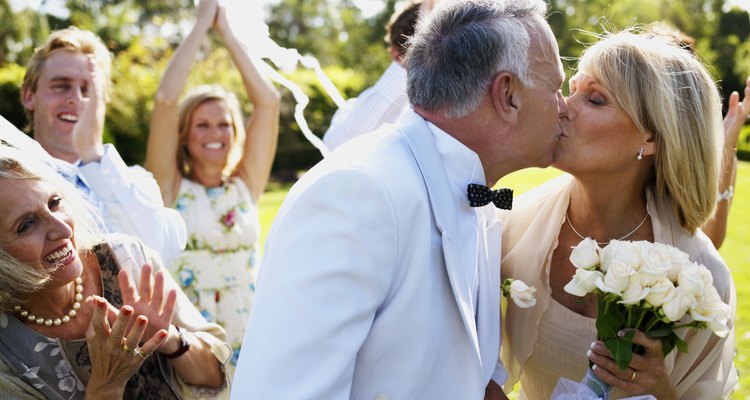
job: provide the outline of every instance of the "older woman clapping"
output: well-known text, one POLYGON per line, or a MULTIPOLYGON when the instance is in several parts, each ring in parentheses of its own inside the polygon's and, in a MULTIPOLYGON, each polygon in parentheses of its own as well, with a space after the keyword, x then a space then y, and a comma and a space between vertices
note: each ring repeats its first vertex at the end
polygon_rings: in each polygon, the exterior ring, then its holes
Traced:
POLYGON ((162 269, 159 257, 149 252, 136 239, 122 235, 97 235, 92 215, 75 189, 44 164, 35 162, 16 149, 2 144, 0 151, 0 266, 0 398, 123 398, 157 399, 194 397, 203 394, 217 396, 229 393, 223 367, 230 355, 229 348, 223 341, 224 332, 218 325, 207 323, 179 290, 170 276, 162 269))

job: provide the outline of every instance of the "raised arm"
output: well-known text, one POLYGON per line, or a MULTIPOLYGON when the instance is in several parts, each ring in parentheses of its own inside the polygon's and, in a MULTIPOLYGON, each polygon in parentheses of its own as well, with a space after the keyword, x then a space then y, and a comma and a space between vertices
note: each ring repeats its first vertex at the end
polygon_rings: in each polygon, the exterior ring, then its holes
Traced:
POLYGON ((160 187, 163 199, 166 205, 170 206, 174 203, 179 187, 181 179, 176 160, 179 149, 178 126, 178 100, 185 86, 202 40, 214 22, 217 8, 217 0, 201 0, 198 6, 196 23, 188 35, 178 47, 164 72, 155 97, 147 148, 145 166, 152 172, 160 187))
POLYGON ((743 101, 739 102, 739 93, 733 92, 730 96, 728 112, 724 119, 724 132, 725 136, 719 185, 719 193, 723 196, 719 199, 714 217, 701 228, 709 237, 717 249, 721 247, 726 235, 729 212, 731 206, 737 169, 737 158, 736 154, 739 135, 744 124, 750 113, 750 77, 748 77, 744 91, 743 101))
POLYGON ((245 126, 247 136, 244 148, 243 156, 235 171, 244 182, 249 190, 254 202, 256 202, 264 190, 268 182, 277 147, 279 127, 280 94, 266 78, 262 76, 247 50, 238 39, 229 24, 224 7, 219 6, 215 26, 240 73, 249 100, 253 106, 253 111, 245 126))

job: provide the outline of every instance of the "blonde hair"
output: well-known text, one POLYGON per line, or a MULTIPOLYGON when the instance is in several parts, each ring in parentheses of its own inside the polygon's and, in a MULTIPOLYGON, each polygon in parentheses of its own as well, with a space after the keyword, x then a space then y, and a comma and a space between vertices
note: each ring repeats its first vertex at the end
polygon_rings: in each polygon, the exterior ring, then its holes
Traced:
MULTIPOLYGON (((82 196, 77 189, 54 171, 51 167, 19 150, 5 145, 0 145, 0 179, 38 180, 48 182, 58 189, 65 202, 65 206, 75 223, 74 230, 76 247, 79 252, 87 251, 100 241, 101 235, 97 226, 96 211, 92 204, 82 196)), ((18 304, 20 299, 41 289, 49 281, 52 270, 40 271, 23 263, 5 251, 4 244, 0 242, 0 310, 11 311, 14 305, 18 304)))
POLYGON ((203 104, 213 101, 217 101, 224 105, 230 113, 232 120, 231 124, 234 132, 234 139, 230 148, 226 164, 222 171, 225 178, 231 176, 242 157, 246 135, 240 109, 239 102, 235 94, 226 90, 222 87, 217 85, 201 85, 190 91, 180 105, 178 112, 178 135, 180 145, 177 156, 177 167, 183 177, 190 178, 192 165, 192 161, 187 149, 187 142, 193 116, 196 109, 203 104))
MULTIPOLYGON (((105 102, 110 100, 110 85, 112 56, 104 44, 94 33, 71 26, 71 27, 53 32, 48 38, 44 45, 36 48, 27 65, 21 89, 21 96, 27 90, 36 92, 39 78, 42 73, 45 63, 55 52, 64 51, 93 55, 104 77, 104 85, 105 102)), ((26 115, 29 122, 29 129, 33 129, 33 110, 26 109, 26 115)))
POLYGON ((606 36, 586 50, 579 61, 579 69, 590 75, 604 86, 615 97, 614 101, 626 112, 639 130, 652 133, 656 146, 654 178, 655 194, 670 202, 682 227, 692 233, 713 215, 716 202, 723 136, 720 97, 715 83, 703 64, 691 53, 667 39, 656 36, 637 35, 631 32, 622 32, 606 36))

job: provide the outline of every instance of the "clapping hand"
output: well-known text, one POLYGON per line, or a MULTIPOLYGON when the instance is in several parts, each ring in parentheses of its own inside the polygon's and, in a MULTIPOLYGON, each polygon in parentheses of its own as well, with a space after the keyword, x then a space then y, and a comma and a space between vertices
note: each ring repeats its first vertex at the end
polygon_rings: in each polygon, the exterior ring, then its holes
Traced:
POLYGON ((84 163, 99 161, 104 154, 103 139, 103 131, 105 112, 105 103, 106 97, 104 91, 106 84, 104 75, 97 63, 94 55, 89 53, 87 61, 88 75, 86 85, 86 97, 78 105, 79 118, 72 131, 73 145, 80 159, 84 163))
POLYGON ((197 7, 197 13, 196 26, 207 31, 214 23, 216 17, 218 5, 218 0, 201 0, 197 7))
POLYGON ((118 311, 103 298, 98 296, 92 296, 87 299, 85 307, 93 307, 92 317, 86 333, 86 337, 91 363, 91 375, 86 389, 88 398, 121 398, 125 385, 130 378, 140 367, 144 361, 167 340, 167 330, 157 330, 153 336, 145 335, 149 324, 147 317, 141 315, 135 316, 133 308, 126 305, 118 311), (146 342, 141 347, 137 346, 142 340, 146 342), (109 321, 113 318, 114 322, 111 326, 109 321))
POLYGON ((176 288, 165 289, 165 271, 159 270, 152 276, 152 265, 144 264, 141 271, 139 284, 137 289, 128 271, 123 268, 118 275, 118 280, 123 300, 123 304, 131 306, 134 310, 135 315, 142 315, 148 318, 149 323, 145 333, 145 337, 151 337, 160 329, 168 330, 170 325, 175 307, 177 295, 176 288))
POLYGON ((231 27, 227 16, 225 7, 220 5, 217 8, 217 10, 213 25, 214 29, 223 37, 225 37, 231 31, 231 27))
POLYGON ((743 125, 750 114, 750 77, 748 77, 744 91, 743 101, 740 102, 738 93, 733 91, 730 97, 728 110, 723 122, 725 137, 725 145, 732 149, 736 150, 740 132, 743 125))

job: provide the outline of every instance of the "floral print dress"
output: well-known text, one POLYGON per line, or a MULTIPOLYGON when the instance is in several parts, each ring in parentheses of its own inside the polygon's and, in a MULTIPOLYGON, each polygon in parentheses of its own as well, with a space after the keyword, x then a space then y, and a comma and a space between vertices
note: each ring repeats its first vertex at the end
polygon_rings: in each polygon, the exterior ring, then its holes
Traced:
POLYGON ((209 188, 183 177, 174 208, 182 215, 187 227, 188 239, 186 248, 169 268, 185 293, 208 321, 218 323, 225 328, 228 342, 233 348, 232 365, 236 364, 244 334, 245 325, 249 316, 255 290, 257 263, 257 254, 260 226, 256 207, 244 182, 238 178, 233 178, 222 186, 209 188))

